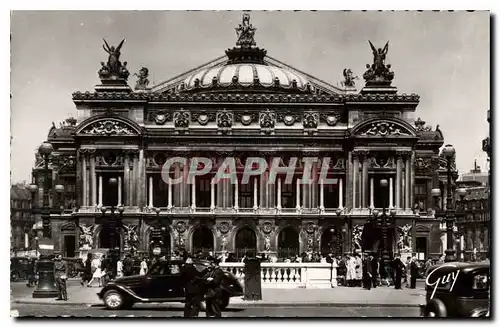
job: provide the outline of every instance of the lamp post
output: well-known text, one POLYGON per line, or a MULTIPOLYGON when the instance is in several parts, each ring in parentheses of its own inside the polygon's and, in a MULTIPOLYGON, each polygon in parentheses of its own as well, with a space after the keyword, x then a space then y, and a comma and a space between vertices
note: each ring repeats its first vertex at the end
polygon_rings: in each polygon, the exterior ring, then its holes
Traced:
POLYGON ((164 247, 163 240, 163 234, 166 230, 166 226, 161 226, 161 224, 159 221, 159 217, 161 210, 160 208, 156 207, 154 210, 156 214, 158 222, 156 224, 153 228, 151 234, 151 242, 150 240, 151 248, 151 252, 155 257, 159 256, 163 252, 165 252, 161 249, 164 247))
MULTIPOLYGON (((382 261, 384 269, 388 266, 390 259, 389 252, 388 235, 387 237, 388 223, 390 222, 392 223, 394 218, 396 214, 396 209, 391 209, 388 216, 386 212, 386 204, 384 199, 384 201, 382 210, 381 214, 377 209, 372 210, 372 214, 375 220, 376 225, 381 228, 382 240, 382 261)), ((380 185, 384 190, 388 187, 388 182, 385 178, 380 181, 380 185)))
MULTIPOLYGON (((53 213, 61 213, 60 208, 50 207, 49 194, 50 189, 49 176, 49 158, 53 150, 52 144, 48 142, 44 142, 39 148, 39 153, 44 159, 43 182, 43 196, 42 207, 38 207, 32 203, 31 210, 32 214, 40 214, 43 222, 43 239, 41 241, 47 245, 45 250, 54 250, 51 239, 50 216, 53 213)), ((39 274, 39 281, 37 287, 32 294, 33 298, 53 298, 59 296, 55 286, 54 265, 51 254, 45 253, 41 253, 37 265, 37 270, 39 274)), ((64 191, 64 186, 60 184, 56 184, 53 189, 57 193, 58 203, 60 200, 60 196, 64 191)), ((32 183, 29 187, 33 200, 35 194, 38 190, 38 186, 32 183)), ((39 247, 39 241, 36 237, 37 245, 37 250, 39 247)))
MULTIPOLYGON (((451 262, 456 261, 454 246, 454 239, 453 235, 454 229, 454 223, 457 215, 457 211, 454 207, 452 189, 452 173, 451 166, 453 158, 455 155, 455 150, 453 146, 448 144, 443 148, 442 152, 447 161, 447 187, 446 210, 443 210, 439 205, 439 198, 441 195, 440 189, 433 189, 431 193, 435 199, 436 211, 435 216, 444 220, 446 224, 447 240, 447 248, 445 251, 445 262, 451 262)), ((466 191, 465 189, 459 189, 458 194, 462 200, 465 197, 466 191)))

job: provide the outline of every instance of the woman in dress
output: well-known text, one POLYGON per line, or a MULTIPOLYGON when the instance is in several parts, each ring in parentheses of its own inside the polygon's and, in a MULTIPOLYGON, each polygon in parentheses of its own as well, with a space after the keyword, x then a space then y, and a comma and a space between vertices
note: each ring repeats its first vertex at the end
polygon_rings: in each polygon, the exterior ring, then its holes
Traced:
POLYGON ((102 270, 101 269, 101 261, 100 257, 96 257, 96 258, 92 260, 92 267, 94 271, 92 275, 92 279, 91 280, 88 284, 87 286, 90 287, 94 286, 92 285, 94 281, 97 281, 99 287, 101 287, 102 270))
POLYGON ((356 278, 356 272, 355 268, 356 264, 356 260, 355 260, 354 256, 349 256, 347 263, 347 268, 346 277, 348 286, 350 287, 354 286, 354 281, 356 278))
POLYGON ((147 259, 143 258, 140 264, 140 273, 138 274, 142 275, 146 275, 148 268, 146 261, 146 260, 147 259))

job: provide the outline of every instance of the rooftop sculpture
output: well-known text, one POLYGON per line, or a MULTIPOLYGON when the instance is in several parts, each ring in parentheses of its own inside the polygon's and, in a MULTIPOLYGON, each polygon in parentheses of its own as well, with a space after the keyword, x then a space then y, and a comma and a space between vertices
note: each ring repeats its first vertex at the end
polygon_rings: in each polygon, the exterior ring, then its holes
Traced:
POLYGON ((369 41, 373 54, 373 64, 371 65, 367 64, 366 67, 369 69, 364 73, 363 77, 365 80, 367 86, 390 86, 391 83, 394 77, 394 72, 390 72, 391 64, 385 64, 386 56, 388 52, 389 42, 386 43, 383 49, 381 48, 376 49, 374 45, 369 41))
POLYGON ((101 62, 101 67, 98 73, 99 77, 103 80, 108 79, 114 80, 119 79, 127 80, 129 73, 126 67, 127 62, 121 63, 120 58, 121 53, 120 51, 125 41, 125 39, 122 40, 117 47, 109 45, 105 39, 103 39, 104 42, 103 49, 109 54, 107 63, 101 62))

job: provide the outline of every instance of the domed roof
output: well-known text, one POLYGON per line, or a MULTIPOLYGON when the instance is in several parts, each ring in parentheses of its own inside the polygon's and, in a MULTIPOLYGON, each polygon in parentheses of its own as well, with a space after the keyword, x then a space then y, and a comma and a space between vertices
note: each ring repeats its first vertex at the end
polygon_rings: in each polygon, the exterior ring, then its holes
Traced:
POLYGON ((230 63, 222 66, 207 68, 198 71, 187 77, 179 86, 179 91, 188 91, 196 89, 201 89, 206 91, 209 89, 216 89, 232 87, 240 88, 275 89, 282 89, 312 92, 312 84, 303 76, 288 69, 275 66, 268 65, 264 63, 230 63))

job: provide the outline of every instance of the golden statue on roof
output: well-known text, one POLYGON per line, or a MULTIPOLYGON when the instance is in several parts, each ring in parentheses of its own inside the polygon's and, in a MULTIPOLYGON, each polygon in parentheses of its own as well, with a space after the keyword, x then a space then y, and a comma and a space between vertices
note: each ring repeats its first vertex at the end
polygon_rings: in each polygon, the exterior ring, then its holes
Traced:
POLYGON ((255 46, 256 44, 254 37, 256 29, 252 25, 250 22, 250 16, 248 13, 244 13, 242 19, 242 23, 235 29, 237 34, 237 40, 236 45, 246 48, 248 47, 255 46))

